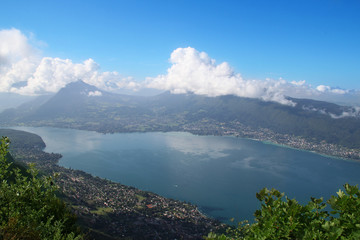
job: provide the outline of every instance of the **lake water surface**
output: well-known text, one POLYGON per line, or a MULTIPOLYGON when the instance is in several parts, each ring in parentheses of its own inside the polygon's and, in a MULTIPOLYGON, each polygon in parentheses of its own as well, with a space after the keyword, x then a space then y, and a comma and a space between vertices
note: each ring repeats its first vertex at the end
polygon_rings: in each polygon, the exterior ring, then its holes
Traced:
POLYGON ((103 134, 95 132, 69 129, 49 128, 16 127, 15 129, 36 133, 42 137, 47 146, 45 151, 59 153, 64 156, 58 164, 68 168, 79 169, 100 177, 108 179, 145 190, 151 191, 166 197, 188 201, 199 206, 202 211, 208 215, 226 221, 234 216, 236 220, 253 220, 253 212, 260 207, 255 195, 263 187, 276 188, 303 203, 308 202, 311 196, 316 197, 322 196, 326 199, 335 194, 344 183, 360 184, 360 166, 358 162, 349 161, 323 156, 309 152, 282 147, 251 140, 232 137, 206 136, 198 136, 187 133, 172 132, 168 133, 133 133, 103 134))

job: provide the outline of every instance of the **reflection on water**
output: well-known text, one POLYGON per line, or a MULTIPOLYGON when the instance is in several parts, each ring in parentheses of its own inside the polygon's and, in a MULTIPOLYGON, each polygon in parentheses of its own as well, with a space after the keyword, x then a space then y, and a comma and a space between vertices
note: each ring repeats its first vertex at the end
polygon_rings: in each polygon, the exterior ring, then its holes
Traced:
POLYGON ((262 143, 256 141, 231 137, 197 136, 186 133, 133 133, 104 135, 99 133, 68 129, 44 128, 29 128, 23 127, 19 129, 35 133, 41 136, 47 145, 45 151, 61 153, 63 157, 59 164, 66 167, 83 170, 92 174, 128 185, 155 192, 164 196, 191 202, 198 205, 206 214, 221 219, 229 219, 234 217, 238 220, 253 219, 253 213, 259 206, 254 194, 264 187, 276 188, 303 203, 308 202, 311 196, 318 197, 323 196, 327 199, 333 194, 345 183, 360 184, 360 164, 356 162, 346 161, 326 157, 307 152, 262 143))
POLYGON ((21 130, 26 131, 37 134, 37 135, 41 136, 43 140, 46 144, 46 151, 51 152, 58 152, 60 153, 69 151, 69 150, 77 152, 88 152, 93 150, 101 144, 101 140, 92 134, 95 132, 79 131, 74 131, 70 133, 64 129, 53 128, 43 127, 13 127, 13 129, 21 130))
POLYGON ((185 154, 196 155, 198 158, 198 160, 216 159, 225 157, 229 155, 229 154, 225 152, 227 150, 236 149, 240 150, 241 146, 237 146, 232 143, 234 142, 228 141, 224 141, 226 140, 220 142, 215 139, 210 139, 203 136, 199 136, 195 139, 192 134, 186 133, 171 133, 163 135, 166 142, 167 146, 177 151, 179 151, 185 154))
POLYGON ((235 168, 242 168, 251 169, 255 168, 251 165, 256 159, 253 157, 245 157, 245 158, 238 160, 235 161, 231 163, 231 166, 235 168))

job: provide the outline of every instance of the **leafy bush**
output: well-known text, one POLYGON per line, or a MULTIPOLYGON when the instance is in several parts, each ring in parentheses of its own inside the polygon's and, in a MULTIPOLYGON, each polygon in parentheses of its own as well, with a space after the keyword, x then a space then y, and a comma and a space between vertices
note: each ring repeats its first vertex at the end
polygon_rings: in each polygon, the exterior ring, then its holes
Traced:
POLYGON ((228 229, 225 234, 210 233, 205 239, 215 239, 219 240, 238 239, 335 239, 360 239, 360 191, 357 185, 353 186, 345 183, 344 188, 345 191, 339 190, 336 196, 332 196, 325 204, 322 199, 311 198, 310 202, 304 206, 300 204, 294 199, 290 199, 275 189, 269 190, 265 188, 255 195, 261 203, 261 209, 255 212, 255 223, 250 225, 247 221, 240 222, 236 228, 234 227, 228 229), (329 213, 326 209, 327 203, 332 210, 329 213))
POLYGON ((57 188, 54 184, 52 177, 38 177, 38 171, 32 166, 28 169, 26 175, 16 167, 9 167, 13 164, 7 160, 11 157, 8 152, 8 147, 10 142, 8 138, 2 137, 0 144, 0 239, 13 240, 17 239, 32 240, 42 239, 71 240, 75 240, 82 239, 78 229, 75 224, 76 218, 61 200, 56 197, 55 192, 57 188))

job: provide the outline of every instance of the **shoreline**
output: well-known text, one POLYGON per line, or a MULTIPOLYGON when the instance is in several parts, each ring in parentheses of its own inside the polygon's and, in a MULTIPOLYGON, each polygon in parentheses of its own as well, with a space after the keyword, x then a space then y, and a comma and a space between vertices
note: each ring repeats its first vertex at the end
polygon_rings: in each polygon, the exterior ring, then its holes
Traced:
POLYGON ((1 126, 0 128, 8 128, 15 129, 25 127, 33 127, 38 128, 45 127, 63 129, 71 129, 85 131, 91 131, 103 134, 108 134, 141 133, 155 132, 164 133, 187 133, 200 136, 221 136, 234 137, 261 142, 281 147, 310 152, 316 154, 323 156, 341 160, 360 162, 360 149, 350 149, 337 144, 332 144, 324 142, 311 142, 301 137, 292 135, 275 133, 268 129, 261 129, 255 130, 241 125, 236 129, 217 129, 211 133, 204 133, 204 130, 185 127, 179 129, 164 131, 160 130, 148 131, 122 131, 114 132, 100 131, 92 129, 76 128, 69 127, 49 126, 19 125, 17 126, 11 126, 7 127, 1 126), (302 148, 298 146, 302 144, 302 148))
MULTIPOLYGON (((107 209, 109 209, 108 202, 107 200, 102 203, 100 203, 101 208, 97 207, 89 206, 85 209, 87 212, 86 217, 90 217, 87 215, 92 214, 98 212, 99 214, 107 209)), ((102 179, 88 173, 82 171, 69 169, 68 168, 63 172, 67 172, 72 174, 76 174, 81 173, 82 177, 90 175, 91 180, 92 179, 100 179, 97 181, 104 182, 112 182, 105 179, 102 179)), ((267 141, 262 141, 258 139, 247 138, 245 137, 241 137, 243 139, 255 141, 264 143, 265 144, 269 144, 276 145, 282 147, 290 148, 303 151, 309 151, 296 148, 294 148, 284 145, 267 141)), ((68 185, 72 186, 82 180, 77 177, 73 177, 73 179, 68 180, 64 181, 63 186, 68 185), (72 183, 71 185, 67 183, 72 182, 72 183)), ((193 132, 177 131, 161 132, 157 131, 157 132, 167 134, 165 133, 180 134, 186 134, 193 135, 194 133, 193 132)), ((202 213, 200 209, 194 205, 192 205, 196 208, 194 209, 201 217, 199 218, 205 218, 209 220, 209 216, 206 216, 208 215, 202 213)), ((56 169, 63 169, 66 168, 59 165, 58 166, 58 162, 61 158, 57 158, 56 162, 57 168, 56 167, 54 171, 56 171, 56 169)), ((79 200, 79 198, 74 197, 77 194, 73 192, 69 195, 74 194, 72 199, 71 200, 76 202, 77 204, 79 200)), ((215 136, 223 136, 233 138, 239 137, 240 136, 236 136, 228 134, 226 135, 212 135, 215 136)), ((130 189, 135 189, 134 187, 130 187, 122 184, 121 183, 117 183, 118 185, 123 186, 130 189)), ((154 194, 151 192, 141 191, 140 189, 136 189, 136 190, 147 193, 148 194, 154 194)), ((12 128, 24 130, 26 131, 26 129, 19 127, 14 127, 12 128)), ((147 203, 152 205, 150 206, 158 206, 152 202, 148 202, 147 203)), ((194 135, 205 136, 209 136, 210 134, 205 135, 203 134, 196 134, 194 135)), ((176 204, 181 202, 180 201, 174 200, 176 204)), ((142 205, 142 207, 146 209, 147 208, 142 205)), ((140 133, 147 133, 145 132, 137 132, 140 133)), ((211 220, 217 220, 213 218, 212 218, 211 220)), ((135 198, 137 198, 136 194, 135 193, 135 198)), ((165 198, 161 196, 157 196, 163 198, 165 198)), ((137 208, 140 205, 136 205, 137 208)), ((114 210, 110 210, 114 212, 116 211, 114 210)), ((174 215, 173 217, 178 217, 174 215)), ((140 202, 142 201, 137 201, 140 202)))
POLYGON ((312 153, 329 158, 331 158, 339 160, 349 161, 360 162, 360 160, 353 159, 340 157, 332 155, 325 154, 315 151, 304 149, 292 147, 292 146, 284 144, 276 143, 268 141, 263 141, 254 139, 255 141, 259 141, 265 144, 273 145, 275 146, 292 149, 295 150, 307 152, 312 153))
MULTIPOLYGON (((61 167, 58 163, 63 155, 56 153, 50 153, 43 151, 45 148, 40 149, 32 147, 20 148, 11 148, 11 153, 17 161, 25 163, 35 163, 37 169, 47 175, 51 176, 57 173, 58 177, 55 180, 63 199, 70 205, 74 212, 79 218, 79 223, 94 239, 117 239, 116 236, 129 236, 135 239, 143 239, 145 235, 147 239, 152 239, 157 236, 162 236, 163 239, 201 239, 211 231, 215 231, 227 228, 227 225, 201 212, 198 206, 193 204, 178 200, 164 197, 158 194, 148 191, 144 191, 137 188, 95 176, 84 171, 61 167), (112 238, 107 237, 110 232, 114 234, 112 238)), ((31 133, 20 130, 25 135, 31 133)), ((17 144, 17 146, 22 146, 22 144, 17 144)), ((38 137, 42 139, 39 135, 35 134, 38 137)), ((17 142, 23 141, 18 139, 17 142)))

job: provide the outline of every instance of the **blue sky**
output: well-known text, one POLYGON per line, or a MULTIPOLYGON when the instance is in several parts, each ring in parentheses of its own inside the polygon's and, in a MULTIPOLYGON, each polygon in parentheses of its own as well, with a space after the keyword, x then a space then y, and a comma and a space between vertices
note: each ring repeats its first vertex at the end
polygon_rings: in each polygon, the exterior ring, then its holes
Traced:
POLYGON ((1 2, 0 30, 15 28, 27 37, 28 44, 40 51, 42 56, 65 59, 71 59, 73 63, 80 63, 91 57, 100 67, 100 71, 115 71, 124 76, 131 76, 135 82, 143 82, 147 76, 155 78, 159 75, 165 75, 173 63, 169 62, 170 55, 175 49, 191 47, 198 52, 205 52, 209 58, 216 60, 216 64, 227 62, 235 74, 240 74, 245 79, 263 80, 267 78, 276 79, 281 78, 289 82, 305 80, 308 85, 314 87, 324 85, 332 88, 353 89, 360 89, 360 1, 323 1, 194 1, 183 0, 153 1, 138 1, 134 0, 122 1, 28 1, 10 0, 1 2))

